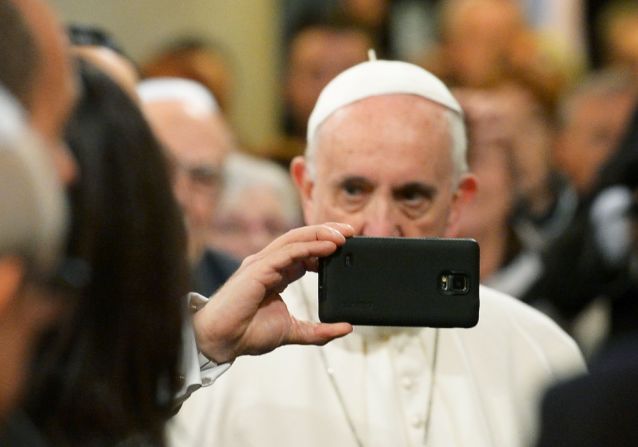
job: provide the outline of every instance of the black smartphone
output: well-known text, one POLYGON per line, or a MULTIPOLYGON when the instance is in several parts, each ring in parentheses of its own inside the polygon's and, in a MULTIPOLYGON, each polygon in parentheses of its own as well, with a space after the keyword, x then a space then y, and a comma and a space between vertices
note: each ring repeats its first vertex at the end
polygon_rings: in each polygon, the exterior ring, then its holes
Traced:
POLYGON ((476 241, 469 239, 352 237, 332 255, 320 259, 319 270, 319 319, 324 322, 347 322, 358 325, 431 327, 447 328, 454 327, 468 328, 477 325, 479 314, 479 247, 476 241))

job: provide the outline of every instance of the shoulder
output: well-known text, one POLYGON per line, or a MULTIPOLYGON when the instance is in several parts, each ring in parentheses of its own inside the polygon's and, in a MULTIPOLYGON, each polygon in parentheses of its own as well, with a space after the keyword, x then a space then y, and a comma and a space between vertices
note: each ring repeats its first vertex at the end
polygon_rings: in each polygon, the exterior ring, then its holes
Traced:
POLYGON ((504 337, 508 337, 508 343, 520 349, 523 345, 540 356, 545 358, 548 364, 561 363, 575 371, 584 369, 584 362, 581 352, 573 339, 556 323, 546 315, 517 299, 509 295, 497 291, 481 285, 480 294, 481 307, 478 327, 491 331, 495 328, 504 337))

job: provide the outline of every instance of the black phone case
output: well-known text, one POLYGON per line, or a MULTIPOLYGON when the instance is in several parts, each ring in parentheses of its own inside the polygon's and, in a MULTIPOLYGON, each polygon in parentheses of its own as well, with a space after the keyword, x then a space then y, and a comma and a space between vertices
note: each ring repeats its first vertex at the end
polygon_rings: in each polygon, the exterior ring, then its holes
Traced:
POLYGON ((479 314, 479 245, 472 239, 352 237, 331 256, 320 259, 319 274, 319 319, 324 322, 348 322, 359 325, 437 327, 443 328, 458 327, 468 328, 477 325, 479 314), (467 278, 466 293, 445 291, 444 278, 451 274, 467 278))

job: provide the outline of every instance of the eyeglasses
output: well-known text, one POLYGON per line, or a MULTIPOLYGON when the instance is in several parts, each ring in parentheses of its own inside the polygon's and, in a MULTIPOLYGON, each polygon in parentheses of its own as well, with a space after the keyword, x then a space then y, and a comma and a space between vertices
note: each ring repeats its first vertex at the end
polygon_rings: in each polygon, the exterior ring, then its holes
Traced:
POLYGON ((195 164, 191 165, 179 162, 176 158, 167 153, 166 157, 168 162, 169 172, 172 180, 175 181, 177 175, 185 175, 194 186, 213 191, 219 187, 223 176, 220 168, 216 166, 208 164, 195 164))

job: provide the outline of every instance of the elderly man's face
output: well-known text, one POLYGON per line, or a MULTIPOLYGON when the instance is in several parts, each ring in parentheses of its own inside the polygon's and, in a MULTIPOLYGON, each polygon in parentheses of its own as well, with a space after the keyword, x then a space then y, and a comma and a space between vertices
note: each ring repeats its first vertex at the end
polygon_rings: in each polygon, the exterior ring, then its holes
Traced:
POLYGON ((221 186, 221 171, 224 160, 231 147, 230 134, 221 116, 190 108, 181 101, 158 101, 145 104, 144 110, 157 136, 166 149, 173 171, 173 186, 176 197, 185 215, 192 242, 195 241, 195 251, 202 244, 212 224, 215 209, 217 205, 221 186))
POLYGON ((473 194, 476 185, 473 177, 469 175, 462 176, 458 189, 453 177, 454 170, 450 151, 451 143, 448 119, 444 108, 419 97, 407 95, 387 95, 364 99, 347 106, 330 116, 319 130, 318 143, 315 159, 315 179, 310 178, 304 159, 296 158, 291 169, 302 196, 305 220, 309 224, 331 221, 350 223, 358 235, 419 237, 426 236, 456 236, 456 224, 462 206, 473 194))

